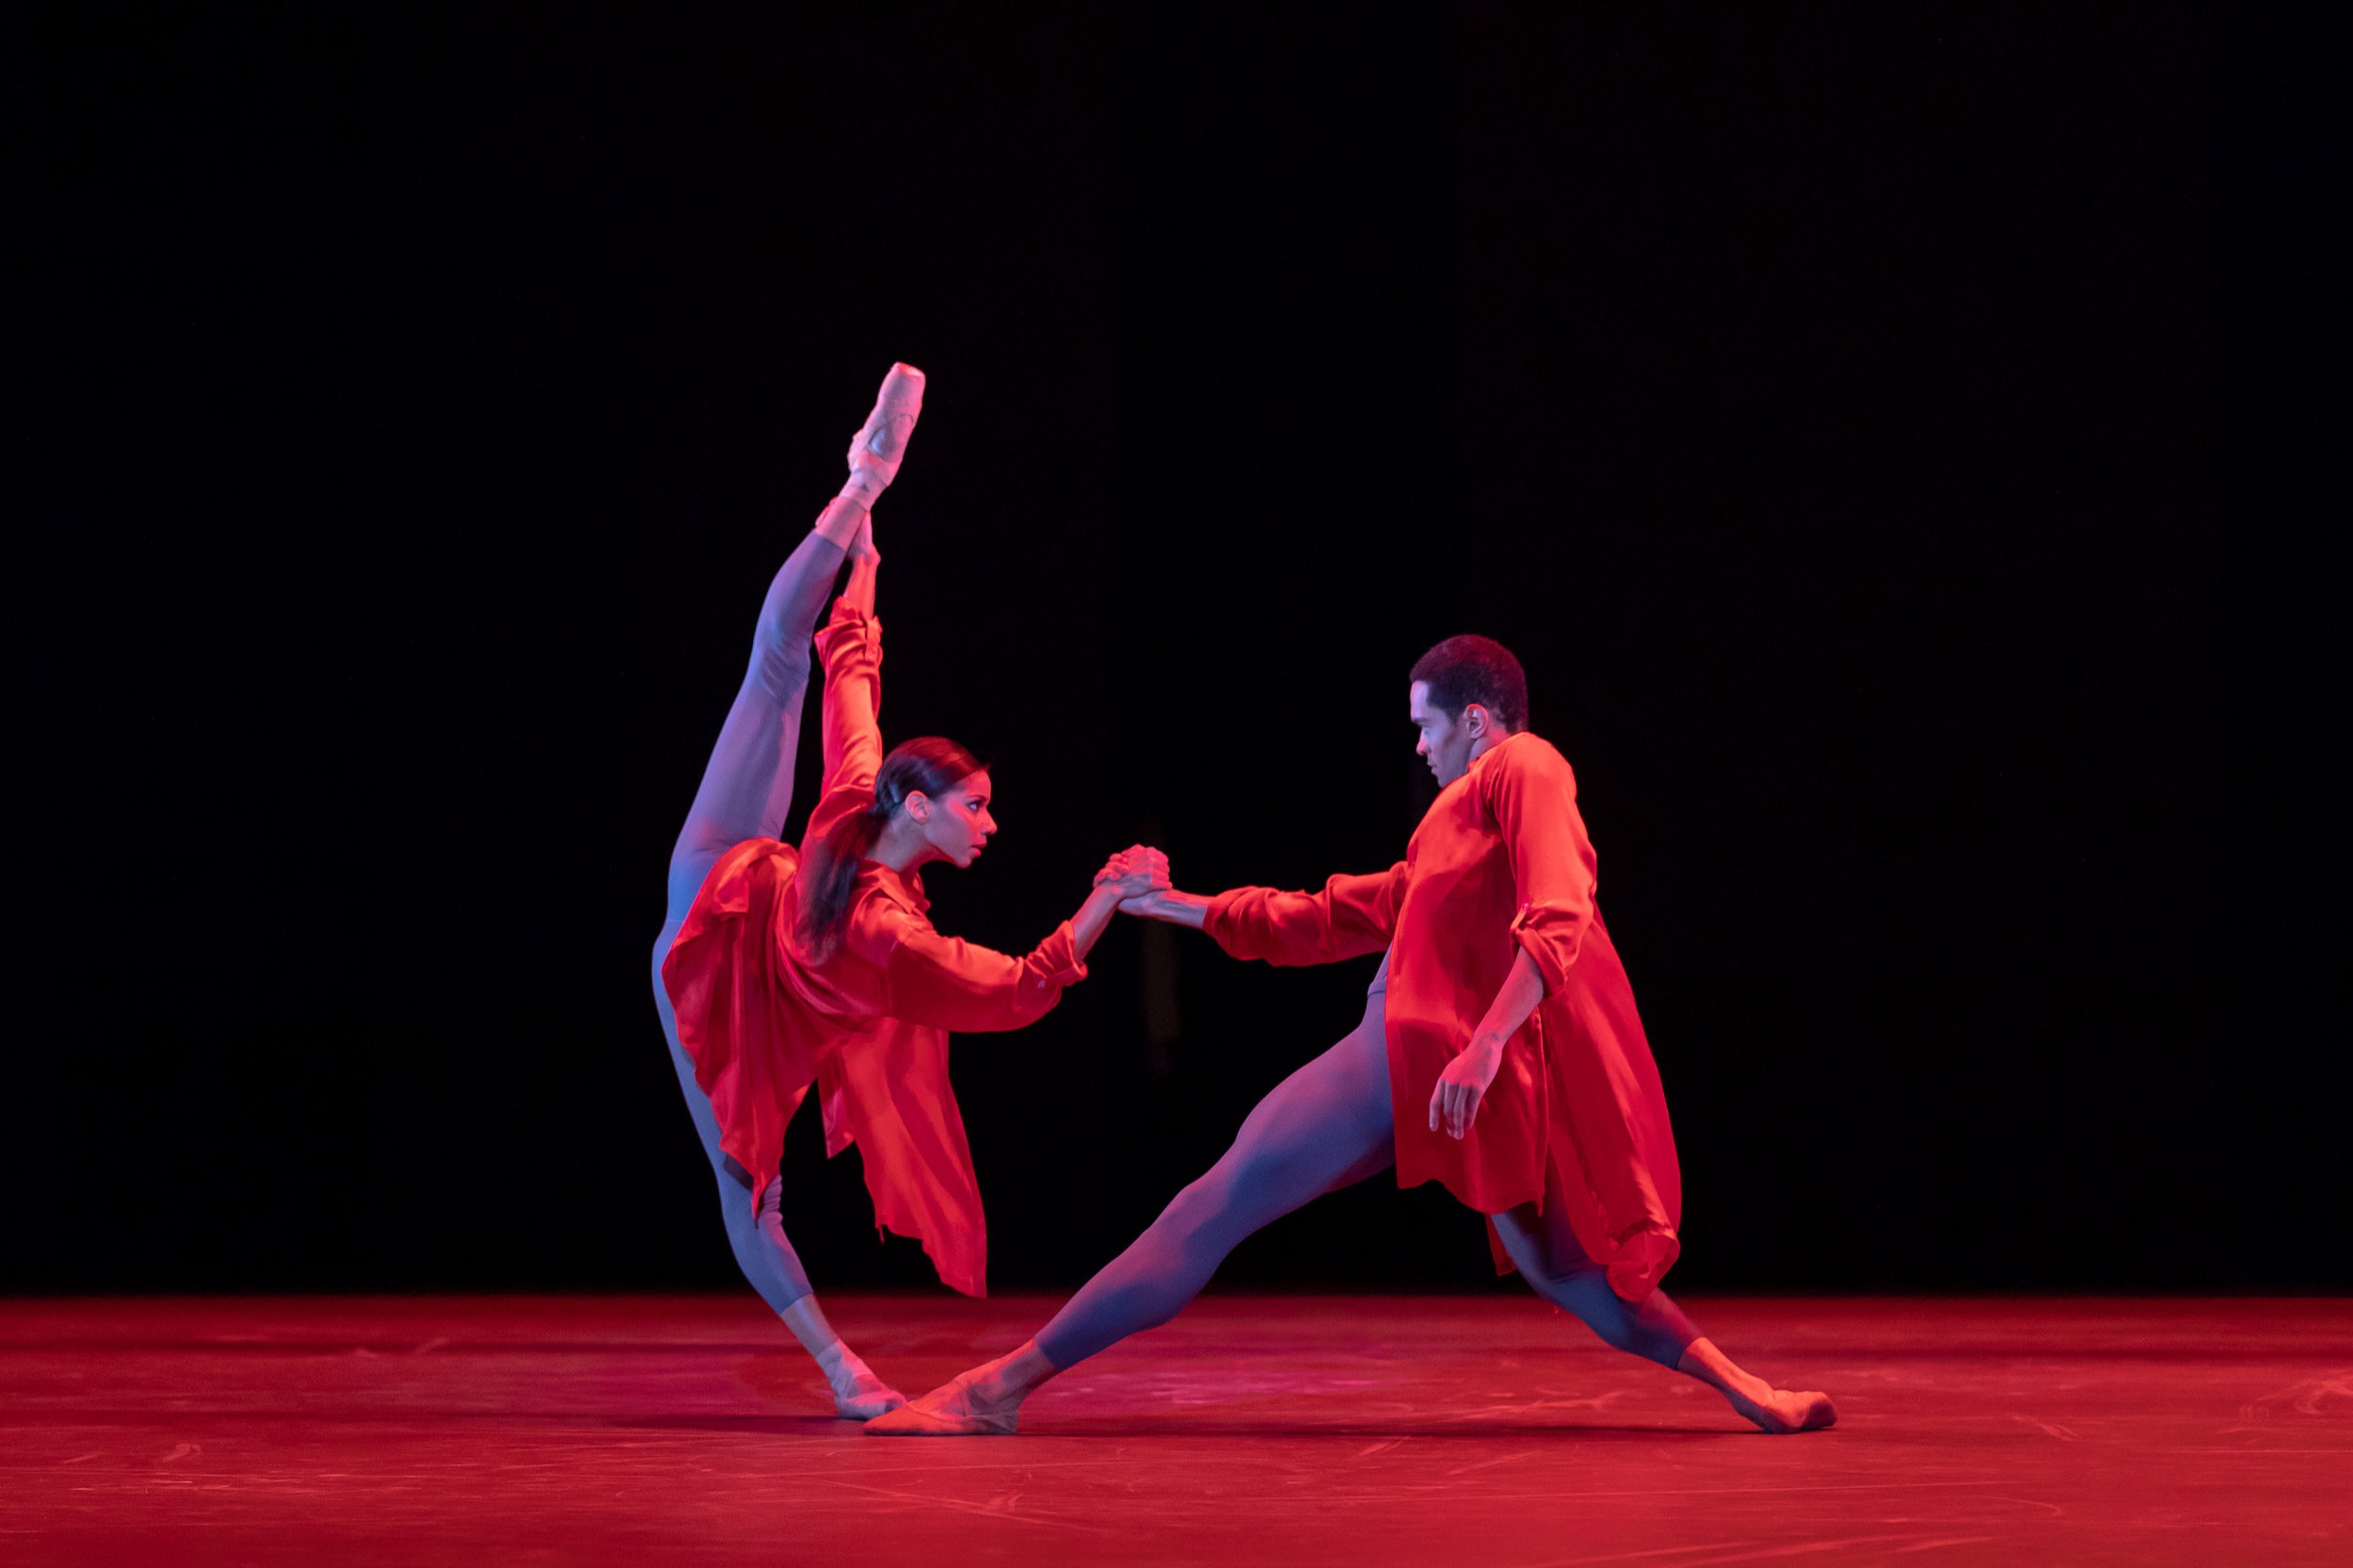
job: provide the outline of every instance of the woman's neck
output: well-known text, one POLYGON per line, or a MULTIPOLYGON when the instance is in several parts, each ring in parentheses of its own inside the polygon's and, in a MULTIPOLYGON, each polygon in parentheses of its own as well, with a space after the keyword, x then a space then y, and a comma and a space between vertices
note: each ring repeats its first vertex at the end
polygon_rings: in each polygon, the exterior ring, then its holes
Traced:
POLYGON ((941 858, 923 837, 920 825, 903 817, 888 825, 878 839, 870 856, 903 876, 909 874, 933 860, 941 858))

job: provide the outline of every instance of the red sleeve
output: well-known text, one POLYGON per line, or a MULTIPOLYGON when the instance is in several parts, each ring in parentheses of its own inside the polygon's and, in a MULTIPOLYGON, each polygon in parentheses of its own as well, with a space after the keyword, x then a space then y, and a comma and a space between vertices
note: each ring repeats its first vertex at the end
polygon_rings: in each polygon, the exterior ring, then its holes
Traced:
POLYGON ((1515 738, 1481 773, 1477 786, 1506 846, 1516 892, 1516 911, 1511 929, 1514 940, 1537 964, 1548 997, 1561 995, 1592 924, 1595 906, 1595 858, 1577 808, 1575 778, 1567 761, 1550 744, 1531 735, 1515 738))
POLYGON ((1383 951, 1394 934, 1397 910, 1408 879, 1407 863, 1401 861, 1386 872, 1368 875, 1334 875, 1321 893, 1293 892, 1253 887, 1231 889, 1214 898, 1202 928, 1230 954, 1243 959, 1262 959, 1281 967, 1327 963, 1383 951))
POLYGON ((888 1016, 904 1021, 962 1032, 1010 1031, 1027 1026, 1056 1005, 1065 986, 1084 978, 1087 970, 1076 954, 1072 928, 1065 920, 1030 953, 1018 958, 937 932, 929 923, 883 900, 869 900, 854 915, 848 942, 886 972, 888 1016))
POLYGON ((878 618, 851 605, 845 597, 837 600, 829 621, 816 635, 816 652, 824 671, 821 726, 824 781, 804 841, 814 844, 848 810, 868 808, 884 752, 878 723, 882 629, 878 618))

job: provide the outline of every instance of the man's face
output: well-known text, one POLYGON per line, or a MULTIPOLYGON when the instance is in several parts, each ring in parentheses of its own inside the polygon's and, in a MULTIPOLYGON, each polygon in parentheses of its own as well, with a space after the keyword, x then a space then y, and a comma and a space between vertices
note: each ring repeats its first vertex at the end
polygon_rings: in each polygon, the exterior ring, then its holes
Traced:
POLYGON ((1416 681, 1409 686, 1409 716, 1420 733, 1416 751, 1426 760, 1441 789, 1464 776, 1469 766, 1477 738, 1471 717, 1476 713, 1483 717, 1483 711, 1473 704, 1459 715, 1450 716, 1431 703, 1427 682, 1416 681))

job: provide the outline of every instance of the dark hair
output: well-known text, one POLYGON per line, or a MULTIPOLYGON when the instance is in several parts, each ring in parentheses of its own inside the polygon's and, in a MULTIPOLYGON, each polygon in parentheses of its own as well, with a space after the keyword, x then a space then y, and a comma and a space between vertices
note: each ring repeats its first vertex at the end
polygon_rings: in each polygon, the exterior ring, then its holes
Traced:
POLYGON ((944 794, 959 781, 982 770, 982 764, 963 746, 944 737, 911 738, 889 750, 877 773, 873 800, 867 810, 842 818, 815 844, 801 870, 797 934, 803 946, 818 960, 830 955, 839 942, 849 913, 850 894, 859 865, 908 795, 920 792, 934 798, 944 794))
POLYGON ((1526 729, 1528 706, 1526 675, 1518 660, 1497 641, 1475 634, 1460 634, 1445 639, 1429 649, 1413 665, 1408 681, 1427 683, 1430 704, 1457 719, 1469 703, 1480 703, 1514 733, 1526 729))

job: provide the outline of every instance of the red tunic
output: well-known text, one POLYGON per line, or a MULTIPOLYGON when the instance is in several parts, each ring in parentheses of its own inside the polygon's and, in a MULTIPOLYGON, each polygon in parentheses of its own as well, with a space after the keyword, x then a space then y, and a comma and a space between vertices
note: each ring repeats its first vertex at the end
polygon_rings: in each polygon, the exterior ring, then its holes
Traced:
MULTIPOLYGON (((796 936, 795 874, 803 851, 772 839, 754 839, 732 847, 713 865, 662 966, 680 1037, 719 1123, 723 1149, 755 1177, 754 1204, 777 1169, 786 1127, 813 1080, 819 1087, 829 1156, 856 1142, 878 1225, 920 1240, 944 1284, 973 1297, 985 1294, 985 1224, 967 1137, 947 1073, 948 1033, 1021 1028, 1055 1006, 1065 985, 1084 976, 1067 921, 1021 959, 938 934, 930 922, 920 880, 868 859, 859 866, 843 939, 824 962, 813 962, 796 936)), ((813 844, 848 813, 869 809, 883 752, 878 726, 880 622, 840 600, 815 645, 826 673, 823 708, 824 786, 803 842, 813 844)))
POLYGON ((1489 749, 1438 796, 1409 842, 1406 859, 1380 875, 1336 876, 1316 895, 1244 887, 1214 899, 1204 928, 1231 954, 1296 966, 1390 950, 1386 1024, 1400 1186, 1440 1180, 1463 1202, 1486 1215, 1544 1197, 1547 1160, 1558 1170, 1576 1235, 1622 1297, 1638 1303, 1656 1288, 1679 1253, 1680 1176, 1662 1086, 1635 1007, 1629 982, 1595 907, 1595 859, 1576 805, 1574 775, 1562 756, 1542 738, 1520 733, 1489 749), (1440 1071, 1465 1047, 1514 963, 1516 950, 1530 953, 1545 982, 1545 1000, 1507 1045, 1499 1070, 1465 1140, 1428 1129, 1428 1107, 1440 1071))

